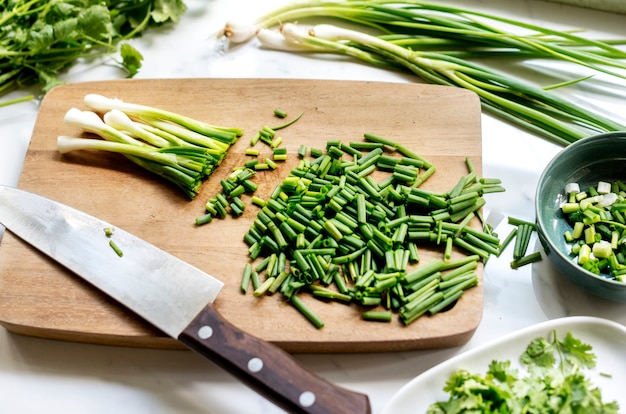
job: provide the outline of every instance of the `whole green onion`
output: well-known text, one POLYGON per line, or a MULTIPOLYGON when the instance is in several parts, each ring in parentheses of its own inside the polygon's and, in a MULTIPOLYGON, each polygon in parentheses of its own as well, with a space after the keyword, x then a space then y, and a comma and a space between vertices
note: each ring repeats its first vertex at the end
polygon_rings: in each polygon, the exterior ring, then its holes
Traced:
MULTIPOLYGON (((474 91, 480 97, 484 110, 563 146, 592 134, 626 129, 624 125, 573 103, 548 90, 587 80, 588 76, 542 87, 497 70, 483 63, 471 62, 472 58, 497 57, 528 59, 556 59, 609 75, 624 78, 620 71, 626 68, 626 52, 615 47, 626 42, 622 40, 605 41, 589 39, 570 31, 561 31, 512 19, 468 9, 414 0, 365 0, 319 1, 314 0, 291 4, 276 10, 257 20, 254 32, 265 47, 293 52, 307 52, 343 54, 370 64, 393 70, 401 69, 417 75, 426 82, 461 87, 474 91), (322 24, 311 27, 299 26, 309 18, 345 21, 352 29, 322 24), (280 32, 269 30, 280 25, 280 32)), ((225 30, 224 35, 233 35, 225 30)))

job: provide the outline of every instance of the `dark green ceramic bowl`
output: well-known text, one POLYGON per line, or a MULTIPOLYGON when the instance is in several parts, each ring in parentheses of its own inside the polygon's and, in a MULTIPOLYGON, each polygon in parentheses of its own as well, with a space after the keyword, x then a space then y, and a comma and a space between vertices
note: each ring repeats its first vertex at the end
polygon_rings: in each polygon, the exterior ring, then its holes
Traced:
POLYGON ((547 256, 554 264, 559 272, 576 284, 595 295, 618 302, 626 302, 626 283, 609 279, 607 275, 596 275, 584 269, 576 263, 564 238, 565 231, 571 228, 560 212, 560 206, 566 198, 564 190, 568 182, 579 182, 581 189, 597 185, 598 181, 626 180, 626 131, 601 134, 583 139, 567 146, 556 155, 547 166, 539 180, 535 201, 536 222, 539 239, 547 256))

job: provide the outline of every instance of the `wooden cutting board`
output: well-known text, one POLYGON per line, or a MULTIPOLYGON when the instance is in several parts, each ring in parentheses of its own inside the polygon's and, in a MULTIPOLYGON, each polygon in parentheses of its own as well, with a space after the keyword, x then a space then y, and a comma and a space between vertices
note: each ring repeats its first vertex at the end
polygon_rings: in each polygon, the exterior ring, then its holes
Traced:
MULTIPOLYGON (((239 288, 243 268, 249 257, 242 238, 256 216, 257 208, 249 206, 242 217, 215 221, 197 228, 193 220, 202 213, 205 202, 219 190, 219 180, 250 158, 243 154, 253 134, 264 125, 282 124, 272 113, 278 107, 294 115, 304 111, 302 119, 280 133, 291 157, 275 170, 257 174, 258 196, 267 197, 297 163, 296 151, 301 144, 322 149, 328 140, 360 141, 366 131, 398 141, 432 162, 438 170, 423 187, 447 192, 467 170, 465 160, 469 156, 480 175, 481 169, 480 103, 476 95, 458 88, 420 84, 303 80, 245 79, 175 79, 167 80, 126 80, 70 84, 56 88, 44 96, 18 187, 54 199, 99 217, 135 234, 226 282, 215 304, 220 312, 238 327, 294 353, 357 352, 380 352, 457 346, 469 341, 480 321, 483 307, 482 267, 479 286, 469 290, 451 311, 420 319, 413 324, 364 322, 359 307, 304 299, 326 323, 322 329, 316 329, 278 295, 260 298, 242 294, 239 288), (63 116, 70 107, 85 109, 81 99, 89 92, 166 109, 219 125, 240 127, 246 131, 195 200, 190 201, 177 190, 114 153, 79 152, 62 155, 56 150, 57 135, 81 135, 83 131, 63 125, 63 116)), ((0 247, 0 322, 11 332, 33 336, 92 343, 178 349, 177 343, 6 231, 0 247)), ((422 263, 442 252, 421 250, 422 263)))

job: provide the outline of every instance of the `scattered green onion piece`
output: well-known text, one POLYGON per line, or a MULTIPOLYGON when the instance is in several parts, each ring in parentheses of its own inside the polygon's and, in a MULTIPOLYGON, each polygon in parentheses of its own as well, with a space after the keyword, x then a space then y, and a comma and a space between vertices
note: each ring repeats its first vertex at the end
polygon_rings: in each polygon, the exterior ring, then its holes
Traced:
POLYGON ((301 112, 300 114, 293 119, 285 123, 271 128, 274 131, 278 131, 278 130, 286 128, 296 122, 303 116, 304 112, 301 112))
POLYGON ((214 214, 209 213, 207 213, 203 215, 196 218, 195 222, 198 226, 210 223, 212 221, 213 215, 214 214))
POLYGON ((119 247, 113 240, 109 240, 109 244, 110 246, 119 257, 123 257, 123 252, 119 247))
POLYGON ((427 312, 431 315, 433 315, 440 312, 457 301, 464 292, 460 290, 451 295, 445 298, 428 309, 427 312))
POLYGON ((265 164, 271 169, 275 169, 277 168, 277 164, 271 159, 269 158, 265 158, 265 164))
POLYGON ((280 146, 283 140, 282 137, 278 136, 276 136, 271 142, 270 147, 274 149, 280 146))
POLYGON ((516 269, 522 266, 536 262, 542 260, 541 252, 534 252, 515 260, 510 263, 510 267, 513 269, 516 269))
POLYGON ((518 232, 518 228, 516 227, 511 230, 511 231, 504 240, 501 245, 499 253, 497 256, 499 257, 501 253, 505 250, 516 237, 518 232))
POLYGON ((272 285, 275 279, 274 277, 269 277, 263 282, 254 290, 253 294, 255 297, 259 297, 265 294, 269 289, 272 285))
POLYGON ((306 305, 296 294, 291 296, 290 300, 294 307, 304 315, 315 327, 319 329, 323 327, 324 323, 314 312, 309 309, 306 305))
POLYGON ((286 118, 288 114, 284 111, 280 109, 275 109, 274 111, 274 115, 280 118, 286 118))
POLYGON ((515 243, 513 257, 515 261, 523 257, 526 253, 529 243, 530 238, 534 228, 534 226, 531 226, 525 223, 518 224, 518 231, 515 243))
POLYGON ((363 320, 382 322, 391 322, 392 318, 393 315, 391 311, 367 311, 362 313, 363 320))
POLYGON ((312 292, 313 296, 319 298, 335 300, 348 303, 352 300, 352 296, 344 293, 332 291, 328 289, 324 288, 313 288, 317 286, 315 285, 312 286, 312 292))
POLYGON ((250 284, 252 271, 252 266, 250 263, 246 263, 244 266, 240 288, 241 287, 241 292, 246 293, 250 284))

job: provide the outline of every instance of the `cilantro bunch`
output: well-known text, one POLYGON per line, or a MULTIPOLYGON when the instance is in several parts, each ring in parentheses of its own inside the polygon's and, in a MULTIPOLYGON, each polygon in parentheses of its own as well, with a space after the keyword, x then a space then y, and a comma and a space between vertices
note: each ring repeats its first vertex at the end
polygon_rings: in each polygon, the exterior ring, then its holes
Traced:
MULTIPOLYGON (((141 66, 142 56, 136 49, 124 41, 140 35, 150 26, 157 26, 169 21, 176 22, 186 8, 182 0, 2 0, 0 4, 0 97, 15 89, 36 85, 45 93, 62 82, 58 75, 69 68, 79 59, 89 59, 114 53, 119 49, 122 60, 118 63, 128 70, 129 77, 133 76, 141 66)), ((4 102, 0 106, 8 105, 12 102, 4 102)))
POLYGON ((554 330, 551 340, 541 337, 531 341, 519 360, 526 369, 526 373, 522 374, 516 369, 511 367, 511 361, 492 361, 484 375, 469 372, 465 370, 460 370, 451 375, 443 390, 450 395, 449 400, 436 402, 429 407, 427 414, 484 413, 526 413, 549 414, 553 413, 576 414, 610 414, 617 413, 619 408, 616 402, 603 402, 600 389, 594 386, 584 374, 584 370, 595 367, 596 359, 591 346, 582 342, 569 333, 562 339, 558 339, 554 330))

